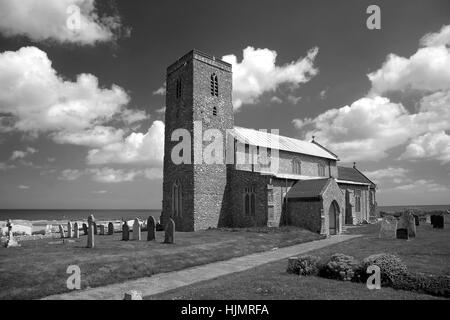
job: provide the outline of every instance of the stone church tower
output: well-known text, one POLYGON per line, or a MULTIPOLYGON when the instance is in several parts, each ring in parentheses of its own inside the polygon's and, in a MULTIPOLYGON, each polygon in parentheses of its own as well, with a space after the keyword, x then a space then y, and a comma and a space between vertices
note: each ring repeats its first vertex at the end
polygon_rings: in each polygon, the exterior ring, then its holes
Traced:
POLYGON ((193 50, 179 59, 167 68, 166 85, 165 142, 163 183, 163 198, 161 223, 164 225, 170 216, 175 222, 177 231, 192 231, 222 225, 225 218, 227 172, 224 153, 222 164, 205 164, 199 156, 199 148, 194 148, 195 141, 204 148, 212 141, 199 142, 206 129, 217 129, 223 133, 223 150, 225 150, 226 129, 233 129, 234 119, 232 101, 232 74, 231 65, 199 51, 193 50), (178 141, 171 141, 173 131, 181 128, 187 130, 190 134, 190 145, 191 159, 190 163, 175 164, 171 157, 173 147, 180 144, 182 138, 178 141), (197 152, 195 162, 193 156, 197 152), (196 134, 194 139, 194 127, 196 134))

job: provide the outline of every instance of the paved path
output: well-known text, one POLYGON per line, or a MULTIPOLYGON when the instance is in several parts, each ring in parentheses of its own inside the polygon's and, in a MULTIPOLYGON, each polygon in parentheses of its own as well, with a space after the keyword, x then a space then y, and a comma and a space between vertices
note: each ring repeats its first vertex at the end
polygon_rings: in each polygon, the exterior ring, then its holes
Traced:
POLYGON ((268 263, 283 259, 321 248, 358 237, 361 235, 338 235, 326 239, 314 241, 282 248, 275 250, 263 252, 198 266, 178 271, 157 274, 153 276, 111 285, 79 291, 74 291, 70 293, 50 296, 43 299, 56 300, 117 300, 123 299, 124 293, 130 290, 136 290, 141 292, 143 296, 148 296, 211 279, 237 272, 243 271, 268 263))

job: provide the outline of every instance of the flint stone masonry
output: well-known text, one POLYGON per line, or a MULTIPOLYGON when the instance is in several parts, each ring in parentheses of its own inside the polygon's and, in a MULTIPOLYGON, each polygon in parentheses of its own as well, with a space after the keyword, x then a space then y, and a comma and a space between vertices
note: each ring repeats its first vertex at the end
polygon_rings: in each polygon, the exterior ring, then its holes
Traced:
POLYGON ((391 219, 386 218, 381 221, 380 227, 379 238, 388 239, 394 239, 396 238, 397 224, 398 223, 396 219, 395 218, 391 219))
POLYGON ((156 223, 154 218, 153 216, 149 216, 147 220, 147 241, 150 241, 155 240, 156 227, 156 223))

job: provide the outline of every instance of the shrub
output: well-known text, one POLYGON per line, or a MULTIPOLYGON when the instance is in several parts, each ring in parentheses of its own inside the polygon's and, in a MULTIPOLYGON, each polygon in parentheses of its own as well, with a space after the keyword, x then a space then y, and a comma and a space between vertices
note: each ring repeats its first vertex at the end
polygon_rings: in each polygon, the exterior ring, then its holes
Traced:
POLYGON ((397 282, 403 276, 407 273, 407 268, 405 264, 397 256, 390 254, 386 254, 382 253, 382 254, 371 255, 363 260, 359 267, 357 271, 357 276, 360 281, 366 281, 369 275, 365 272, 370 265, 376 265, 380 268, 381 276, 381 286, 394 286, 397 282))
POLYGON ((301 276, 318 275, 321 267, 320 264, 320 258, 315 256, 307 255, 302 255, 291 261, 290 266, 289 264, 287 272, 297 274, 301 276))
POLYGON ((355 276, 355 272, 357 269, 359 264, 353 257, 346 255, 337 253, 337 254, 332 255, 330 259, 322 269, 320 273, 321 276, 332 279, 336 279, 345 281, 349 281, 353 280, 355 276))
POLYGON ((428 294, 437 296, 450 297, 450 277, 441 275, 441 276, 423 274, 421 273, 411 273, 407 272, 400 276, 393 286, 395 289, 422 292, 428 294))

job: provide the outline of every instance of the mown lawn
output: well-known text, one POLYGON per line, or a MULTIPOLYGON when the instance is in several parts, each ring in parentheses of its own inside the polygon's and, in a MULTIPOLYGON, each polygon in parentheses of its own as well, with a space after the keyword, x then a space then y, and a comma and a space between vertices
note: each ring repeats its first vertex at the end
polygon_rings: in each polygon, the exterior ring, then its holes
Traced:
MULTIPOLYGON (((69 276, 66 272, 69 265, 78 265, 81 270, 81 285, 82 289, 110 284, 152 275, 157 273, 173 271, 199 265, 272 249, 320 239, 321 236, 302 229, 288 227, 279 229, 219 230, 210 230, 188 233, 177 232, 175 236, 175 244, 163 244, 164 232, 157 232, 157 240, 152 242, 142 241, 121 241, 121 234, 117 233, 111 236, 99 235, 95 236, 96 247, 92 249, 86 248, 86 235, 73 242, 50 239, 22 242, 20 248, 0 248, 0 299, 34 299, 54 294, 68 292, 66 281, 69 276)), ((146 239, 146 231, 141 236, 146 239)))
MULTIPOLYGON (((287 260, 285 259, 246 271, 225 276, 212 280, 181 288, 146 298, 150 299, 301 299, 439 299, 433 296, 412 292, 396 290, 390 288, 383 288, 379 290, 370 290, 363 284, 346 282, 315 277, 301 277, 286 273, 287 260)), ((351 228, 348 233, 363 234, 365 236, 307 253, 325 258, 335 253, 342 253, 351 255, 358 259, 362 259, 372 254, 386 252, 398 255, 406 264, 409 270, 418 272, 450 275, 450 227, 446 225, 447 229, 437 230, 428 225, 422 225, 417 228, 418 236, 408 241, 378 239, 379 225, 367 225, 367 226, 351 228)))

